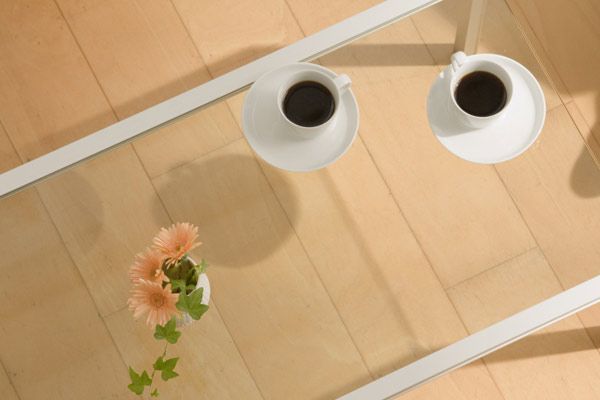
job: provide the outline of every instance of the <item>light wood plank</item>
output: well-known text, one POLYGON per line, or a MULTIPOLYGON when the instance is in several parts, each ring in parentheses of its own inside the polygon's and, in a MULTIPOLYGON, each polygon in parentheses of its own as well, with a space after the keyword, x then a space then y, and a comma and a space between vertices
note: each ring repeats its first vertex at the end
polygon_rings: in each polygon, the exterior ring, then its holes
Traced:
POLYGON ((8 136, 2 126, 0 124, 0 173, 6 171, 19 165, 20 164, 20 160, 8 136))
MULTIPOLYGON (((485 358, 489 369, 507 399, 595 399, 600 397, 600 389, 597 384, 600 377, 600 355, 596 350, 577 316, 573 316, 485 358)), ((525 308, 556 294, 562 289, 540 250, 536 249, 494 268, 449 290, 449 294, 470 332, 474 332, 525 308)))
POLYGON ((565 84, 550 59, 546 51, 528 21, 525 14, 515 1, 511 0, 505 0, 517 24, 523 33, 524 38, 527 42, 531 50, 534 54, 538 62, 549 78, 549 82, 557 93, 563 104, 569 104, 572 100, 571 95, 567 89, 565 84))
MULTIPOLYGON (((60 3, 75 34, 95 73, 118 117, 123 118, 191 88, 210 79, 210 75, 170 1, 166 0, 140 2, 115 0, 99 2, 92 0, 83 2, 63 0, 60 3)), ((150 176, 156 176, 226 144, 241 136, 226 104, 220 103, 201 112, 193 114, 180 121, 157 130, 150 135, 136 140, 134 146, 150 176)))
POLYGON ((195 113, 164 127, 157 129, 148 136, 137 139, 133 145, 147 172, 149 177, 155 177, 181 165, 188 163, 201 156, 242 137, 242 133, 226 102, 213 105, 207 109, 195 113))
MULTIPOLYGON (((540 83, 544 92, 549 110, 561 104, 560 99, 529 47, 511 12, 504 0, 489 0, 488 3, 479 43, 478 52, 483 53, 490 52, 505 55, 520 62, 534 74, 540 83)), ((445 0, 439 4, 411 17, 439 66, 446 66, 449 62, 450 56, 453 51, 453 46, 444 44, 453 43, 460 12, 465 9, 464 3, 471 0, 445 0)))
POLYGON ((590 154, 598 166, 600 167, 600 144, 594 136, 592 129, 588 124, 586 120, 583 116, 576 103, 577 102, 571 102, 565 105, 565 106, 572 120, 583 139, 590 154))
MULTIPOLYGON (((263 399, 257 388, 220 317, 214 303, 201 320, 181 329, 182 335, 176 345, 169 345, 167 357, 181 357, 175 370, 181 375, 177 379, 164 383, 158 377, 158 387, 161 398, 174 399, 233 399, 263 399)), ((129 310, 123 310, 106 317, 107 327, 115 337, 119 338, 117 343, 125 361, 135 369, 151 368, 151 366, 164 349, 164 342, 159 342, 153 338, 151 330, 141 321, 135 322, 129 310)))
MULTIPOLYGON (((124 308, 129 286, 126 272, 134 254, 148 245, 153 234, 170 221, 144 170, 131 146, 126 146, 102 156, 41 185, 40 191, 59 229, 90 288, 102 315, 107 315, 124 308)), ((208 73, 169 2, 110 2, 61 3, 69 22, 118 116, 123 117, 209 78, 208 73)), ((155 136, 142 140, 138 150, 150 172, 157 174, 171 167, 228 142, 227 133, 240 134, 225 105, 218 105, 205 112, 191 117, 167 128, 155 136), (198 131, 196 125, 212 123, 198 131)), ((220 362, 216 353, 211 361, 215 364, 231 362, 231 374, 239 374, 240 382, 250 379, 244 363, 235 366, 230 356, 224 353, 220 362)), ((129 337, 115 336, 115 341, 123 348, 134 345, 129 337)), ((213 388, 220 385, 222 381, 209 381, 218 376, 208 374, 204 384, 213 388)))
POLYGON ((81 10, 83 4, 69 0, 58 0, 75 36, 119 118, 126 117, 210 79, 202 60, 191 42, 170 1, 166 0, 142 1, 128 1, 115 0, 84 2, 93 4, 81 10))
POLYGON ((317 0, 286 0, 289 6, 305 35, 309 35, 343 20, 367 9, 379 3, 379 0, 333 0, 325 2, 317 0))
POLYGON ((11 378, 16 389, 23 399, 69 399, 127 397, 127 371, 80 277, 34 189, 29 189, 0 201, 0 248, 3 254, 0 269, 4 278, 0 287, 0 357, 11 378))
POLYGON ((372 85, 365 89, 357 88, 357 94, 361 99, 363 137, 369 149, 433 265, 443 285, 447 287, 476 274, 500 262, 534 247, 534 242, 511 199, 492 167, 472 164, 462 161, 445 150, 430 133, 424 108, 412 98, 426 98, 430 83, 435 74, 429 76, 404 82, 394 82, 392 91, 389 84, 372 85))
MULTIPOLYGON (((586 148, 581 137, 568 113, 564 107, 559 107, 547 114, 544 130, 537 144, 522 157, 497 166, 499 172, 517 203, 541 248, 564 286, 571 287, 600 273, 600 251, 597 244, 600 233, 600 172, 586 148)), ((592 328, 600 325, 600 313, 596 307, 580 314, 586 326, 592 328)), ((596 343, 600 343, 598 332, 591 330, 596 343)))
POLYGON ((492 167, 467 163, 448 153, 433 136, 428 125, 424 103, 414 99, 426 99, 431 83, 439 73, 424 45, 417 46, 420 37, 410 20, 400 22, 357 43, 322 58, 323 64, 350 75, 361 112, 361 136, 444 286, 450 286, 533 247, 534 242, 512 201, 492 167), (412 50, 407 54, 390 51, 390 42, 401 49, 405 44, 412 50))
POLYGON ((125 307, 130 287, 127 271, 133 260, 133 256, 151 244, 152 237, 163 226, 168 226, 171 222, 130 145, 110 152, 38 185, 39 191, 71 254, 88 286, 101 315, 106 315, 125 307))
POLYGON ((218 76, 297 40, 303 36, 293 16, 284 0, 264 0, 256 1, 222 0, 218 2, 206 0, 173 0, 174 4, 193 40, 213 76, 218 76))
MULTIPOLYGON (((237 1, 231 0, 216 2, 205 0, 175 0, 173 2, 195 45, 206 64, 212 76, 216 77, 302 38, 303 34, 284 0, 237 1)), ((226 101, 239 127, 241 127, 241 113, 244 95, 239 93, 226 101)))
MULTIPOLYGON (((597 141, 600 141, 600 77, 598 73, 600 66, 600 8, 595 1, 579 0, 569 2, 557 0, 547 1, 530 1, 510 0, 510 4, 521 13, 526 22, 530 25, 532 30, 567 89, 597 141)), ((595 148, 597 158, 600 155, 595 148)))
POLYGON ((54 2, 50 0, 29 0, 21 2, 0 2, 0 119, 13 142, 21 158, 26 161, 32 159, 105 126, 112 122, 112 114, 97 84, 54 2))
MULTIPOLYGON (((314 264, 372 373, 376 376, 383 375, 465 335, 465 331, 438 281, 370 158, 360 139, 344 157, 326 170, 307 174, 282 173, 262 163, 264 170, 311 260, 314 264)), ((468 368, 462 369, 411 394, 415 398, 433 398, 435 393, 445 393, 445 398, 459 399, 486 398, 502 398, 481 363, 468 368)))
POLYGON ((19 398, 6 373, 2 366, 0 366, 0 380, 0 392, 3 396, 3 399, 8 400, 18 400, 19 398))
POLYGON ((268 398, 332 398, 368 381, 369 374, 311 264, 245 142, 238 141, 186 165, 154 179, 159 193, 171 215, 176 219, 189 220, 201 227, 200 238, 204 245, 198 250, 212 265, 209 271, 213 292, 213 299, 250 369, 262 393, 268 398), (181 188, 185 188, 186 195, 182 196, 181 188))

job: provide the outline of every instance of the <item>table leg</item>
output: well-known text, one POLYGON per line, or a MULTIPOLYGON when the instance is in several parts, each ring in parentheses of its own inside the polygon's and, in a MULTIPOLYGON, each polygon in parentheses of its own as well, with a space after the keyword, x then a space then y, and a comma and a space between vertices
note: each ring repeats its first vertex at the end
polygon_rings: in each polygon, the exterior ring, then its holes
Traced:
POLYGON ((460 13, 460 18, 458 23, 454 47, 454 51, 462 51, 468 54, 472 54, 476 53, 481 29, 483 22, 487 1, 488 0, 470 0, 465 2, 466 6, 464 11, 460 13))

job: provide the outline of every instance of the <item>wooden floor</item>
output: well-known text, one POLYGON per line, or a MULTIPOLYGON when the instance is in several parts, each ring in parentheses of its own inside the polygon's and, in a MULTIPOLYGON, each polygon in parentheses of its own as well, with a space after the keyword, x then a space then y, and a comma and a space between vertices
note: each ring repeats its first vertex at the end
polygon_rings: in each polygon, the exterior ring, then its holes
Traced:
MULTIPOLYGON (((323 65, 351 75, 361 114, 360 136, 346 156, 325 170, 307 174, 285 173, 257 160, 242 136, 239 119, 243 93, 6 199, 0 200, 0 398, 5 399, 128 399, 126 365, 148 366, 161 349, 144 325, 133 321, 125 303, 129 292, 126 271, 134 253, 142 249, 159 228, 178 220, 199 224, 204 245, 193 253, 211 263, 212 308, 201 321, 188 328, 173 352, 181 356, 178 383, 159 387, 165 399, 329 399, 340 395, 507 316, 600 273, 600 6, 593 0, 490 0, 479 50, 505 54, 526 65, 541 82, 549 109, 541 139, 521 158, 491 167, 464 163, 441 148, 427 126, 424 103, 430 84, 451 55, 457 16, 465 10, 465 1, 449 0, 318 60, 323 65)), ((0 171, 4 171, 130 115, 378 3, 374 0, 28 0, 0 2, 0 171)), ((403 396, 407 399, 600 399, 600 307, 595 307, 403 396)))

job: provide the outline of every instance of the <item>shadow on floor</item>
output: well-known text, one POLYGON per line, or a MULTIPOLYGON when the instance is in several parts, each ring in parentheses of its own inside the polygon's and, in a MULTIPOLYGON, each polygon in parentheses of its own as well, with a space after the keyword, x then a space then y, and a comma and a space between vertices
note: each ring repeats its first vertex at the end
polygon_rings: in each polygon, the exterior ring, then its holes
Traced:
MULTIPOLYGON (((204 245, 197 251, 211 263, 222 266, 241 267, 258 263, 272 255, 293 232, 267 182, 254 157, 239 153, 240 146, 245 146, 242 141, 238 141, 213 153, 177 168, 158 179, 157 189, 172 218, 179 221, 189 221, 201 227, 200 238, 204 245)), ((297 205, 292 201, 287 215, 292 222, 297 219, 297 205)), ((155 206, 158 210, 164 206, 158 201, 155 206)))
POLYGON ((563 331, 542 332, 528 336, 484 358, 487 363, 499 363, 527 359, 539 358, 563 354, 567 354, 592 350, 597 350, 589 336, 600 335, 600 327, 565 330, 563 331))

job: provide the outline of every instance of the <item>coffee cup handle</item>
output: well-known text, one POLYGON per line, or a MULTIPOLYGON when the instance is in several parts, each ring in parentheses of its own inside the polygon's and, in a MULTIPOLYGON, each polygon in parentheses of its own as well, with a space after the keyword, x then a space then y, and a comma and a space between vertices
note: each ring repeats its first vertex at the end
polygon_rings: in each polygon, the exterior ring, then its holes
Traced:
POLYGON ((455 53, 451 56, 451 61, 452 73, 456 73, 460 67, 464 64, 467 58, 466 54, 464 52, 460 51, 455 53))
POLYGON ((344 74, 340 74, 334 79, 334 83, 341 93, 345 92, 351 85, 351 80, 348 75, 344 74))

